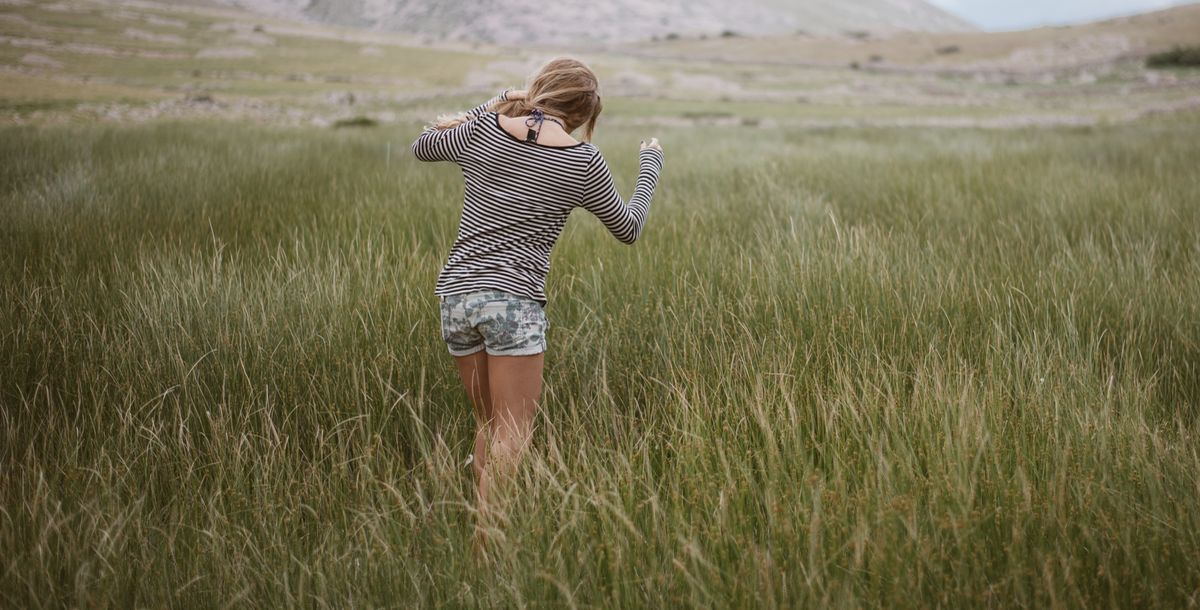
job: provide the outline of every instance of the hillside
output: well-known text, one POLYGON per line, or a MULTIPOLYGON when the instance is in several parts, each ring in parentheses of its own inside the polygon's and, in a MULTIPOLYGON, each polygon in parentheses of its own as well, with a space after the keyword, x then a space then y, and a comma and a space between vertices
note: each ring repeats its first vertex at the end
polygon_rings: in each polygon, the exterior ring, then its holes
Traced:
POLYGON ((1046 27, 1015 32, 863 32, 852 35, 818 36, 799 34, 711 39, 694 38, 633 45, 631 49, 640 54, 693 60, 783 63, 814 66, 845 66, 855 63, 880 69, 907 68, 953 72, 985 72, 1036 73, 1085 68, 1107 69, 1116 61, 1135 59, 1178 45, 1196 44, 1200 25, 1200 3, 1075 26, 1046 27))
MULTIPOLYGON (((1184 8, 1085 26, 1006 33, 886 33, 710 38, 608 45, 604 51, 576 52, 597 69, 606 95, 605 124, 673 125, 734 124, 770 129, 784 125, 931 125, 1009 127, 1036 124, 1095 124, 1200 107, 1200 71, 1148 71, 1138 56, 1185 41, 1200 27, 1200 9, 1184 8)), ((154 120, 161 118, 207 117, 322 127, 364 116, 377 123, 417 126, 439 113, 468 107, 504 86, 515 85, 558 49, 457 44, 422 45, 411 36, 267 17, 228 6, 120 0, 63 0, 50 4, 16 0, 0 7, 0 124, 154 120)))
POLYGON ((685 35, 718 35, 724 32, 755 35, 803 32, 825 34, 854 30, 957 31, 973 29, 970 25, 921 0, 751 0, 740 3, 706 0, 683 2, 675 0, 616 0, 600 3, 583 0, 565 0, 549 5, 530 1, 424 0, 214 0, 255 12, 338 25, 369 28, 418 36, 429 42, 454 41, 511 44, 590 44, 645 40, 685 35))

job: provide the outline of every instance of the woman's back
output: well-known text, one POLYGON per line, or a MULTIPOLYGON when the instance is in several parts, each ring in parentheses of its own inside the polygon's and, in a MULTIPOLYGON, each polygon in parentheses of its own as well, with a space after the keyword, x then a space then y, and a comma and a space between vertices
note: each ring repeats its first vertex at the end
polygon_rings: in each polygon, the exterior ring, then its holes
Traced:
POLYGON ((455 294, 485 289, 500 290, 544 301, 544 281, 550 266, 550 253, 563 229, 571 211, 581 203, 587 166, 597 153, 593 145, 582 143, 560 147, 526 143, 516 139, 499 124, 499 115, 488 113, 478 118, 469 142, 457 159, 465 178, 465 199, 458 235, 437 285, 437 294, 455 294))
POLYGON ((661 151, 650 149, 642 150, 642 168, 635 193, 627 207, 617 191, 600 151, 588 142, 557 146, 528 142, 515 137, 501 122, 513 120, 485 110, 487 103, 474 111, 471 120, 446 131, 429 130, 414 143, 413 150, 421 160, 452 160, 462 168, 465 180, 465 200, 457 238, 438 281, 436 293, 443 296, 489 289, 512 293, 545 302, 544 284, 550 268, 550 254, 573 208, 582 206, 597 216, 619 240, 631 244, 640 234, 662 162, 661 151))

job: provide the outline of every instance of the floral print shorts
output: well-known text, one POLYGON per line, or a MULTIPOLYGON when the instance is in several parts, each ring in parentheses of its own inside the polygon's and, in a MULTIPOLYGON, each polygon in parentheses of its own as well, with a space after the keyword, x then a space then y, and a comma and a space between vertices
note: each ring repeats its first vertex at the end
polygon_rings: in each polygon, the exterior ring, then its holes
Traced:
POLYGON ((451 354, 456 357, 468 356, 483 350, 493 356, 527 356, 543 353, 546 349, 546 335, 548 324, 542 305, 535 300, 499 291, 483 291, 465 294, 442 296, 440 305, 442 336, 451 354))

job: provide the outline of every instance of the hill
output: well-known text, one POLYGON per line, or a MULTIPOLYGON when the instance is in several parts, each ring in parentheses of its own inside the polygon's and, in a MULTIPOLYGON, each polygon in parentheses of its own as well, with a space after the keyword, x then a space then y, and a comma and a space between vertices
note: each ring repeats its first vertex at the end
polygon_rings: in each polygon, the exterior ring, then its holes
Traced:
POLYGON ((980 32, 894 32, 865 30, 837 36, 785 35, 707 39, 694 38, 633 45, 632 49, 641 54, 701 61, 783 63, 814 66, 846 66, 852 63, 881 69, 900 68, 952 72, 984 72, 1037 73, 1086 68, 1106 68, 1115 62, 1141 59, 1149 54, 1179 45, 1195 44, 1200 27, 1200 3, 1075 26, 1046 27, 1022 31, 988 33, 980 32))
MULTIPOLYGON (((671 125, 730 124, 772 129, 784 125, 905 125, 1015 127, 1033 124, 1096 124, 1200 107, 1200 71, 1148 71, 1139 56, 1187 41, 1200 24, 1200 8, 1184 8, 1084 26, 999 34, 856 31, 828 35, 794 34, 760 37, 693 37, 655 43, 607 44, 605 49, 576 53, 596 67, 606 94, 605 124, 671 125)), ((366 117, 378 124, 418 125, 441 112, 467 108, 504 86, 515 85, 557 49, 453 43, 425 45, 412 36, 269 17, 228 6, 124 0, 65 0, 51 4, 11 0, 0 8, 0 124, 147 120, 201 116, 300 125, 334 125, 366 117)))
POLYGON ((214 0, 255 12, 309 20, 329 24, 369 28, 418 36, 429 42, 454 41, 508 44, 593 44, 692 35, 718 35, 725 33, 756 35, 804 32, 823 34, 838 33, 848 30, 961 31, 974 29, 969 24, 921 0, 750 0, 740 3, 706 0, 683 2, 672 0, 615 0, 599 3, 583 0, 565 0, 549 5, 529 0, 508 1, 428 0, 214 0))

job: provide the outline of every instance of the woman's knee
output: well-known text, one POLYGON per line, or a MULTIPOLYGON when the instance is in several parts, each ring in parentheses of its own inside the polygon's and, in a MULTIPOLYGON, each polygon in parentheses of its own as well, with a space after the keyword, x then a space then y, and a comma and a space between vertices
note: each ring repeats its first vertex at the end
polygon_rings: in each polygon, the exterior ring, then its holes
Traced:
POLYGON ((493 432, 490 444, 488 460, 492 463, 517 461, 522 457, 532 438, 532 426, 527 425, 521 426, 503 425, 497 427, 493 432))

